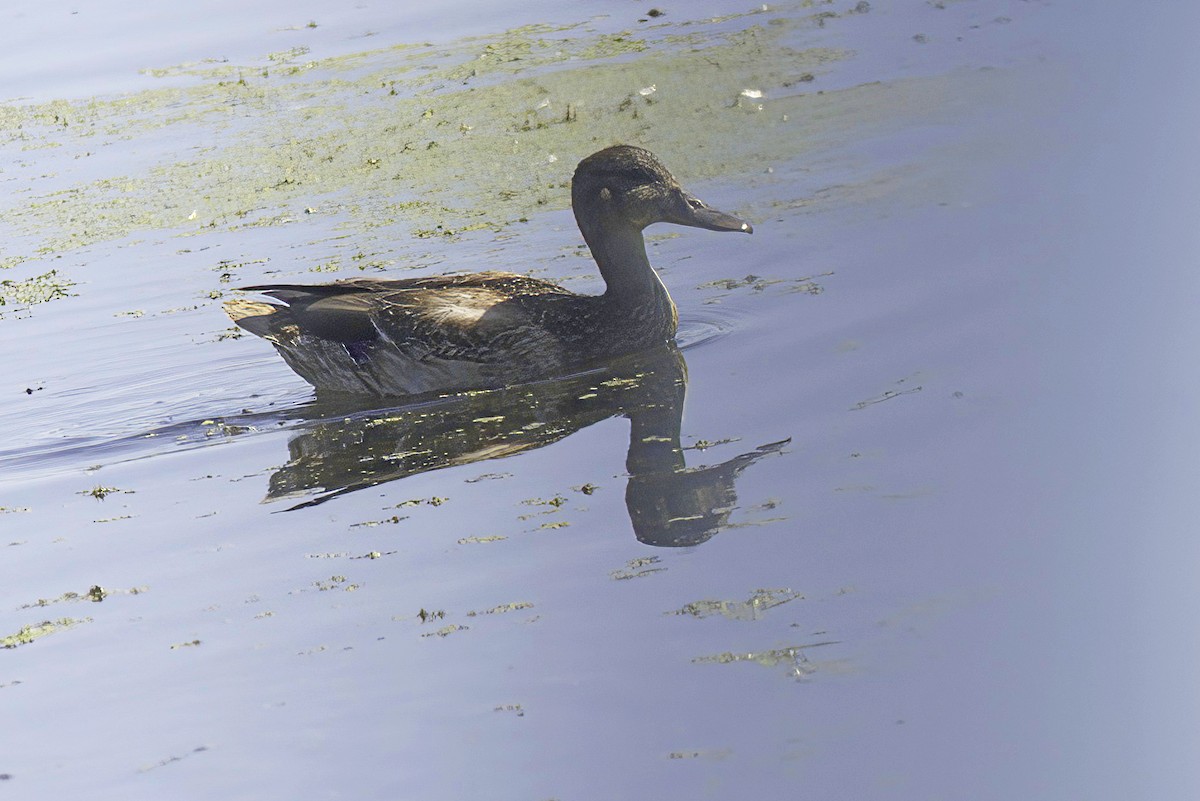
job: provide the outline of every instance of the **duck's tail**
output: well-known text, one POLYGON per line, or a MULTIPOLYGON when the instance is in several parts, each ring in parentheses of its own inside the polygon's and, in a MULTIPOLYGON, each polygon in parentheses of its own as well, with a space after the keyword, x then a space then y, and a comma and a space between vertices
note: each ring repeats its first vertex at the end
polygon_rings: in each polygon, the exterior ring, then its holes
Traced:
POLYGON ((292 320, 287 307, 260 301, 253 301, 242 298, 227 300, 223 305, 226 312, 236 325, 258 336, 276 343, 282 335, 286 335, 288 326, 295 328, 295 321, 292 320))

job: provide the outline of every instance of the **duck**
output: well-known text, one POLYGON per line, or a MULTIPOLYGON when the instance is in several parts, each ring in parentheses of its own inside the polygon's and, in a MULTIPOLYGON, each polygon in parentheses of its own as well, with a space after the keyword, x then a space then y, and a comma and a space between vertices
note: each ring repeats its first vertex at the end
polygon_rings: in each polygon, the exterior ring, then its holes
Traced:
POLYGON ((754 233, 751 224, 729 213, 716 210, 683 189, 653 153, 637 146, 613 145, 583 158, 574 172, 570 193, 575 220, 604 280, 605 292, 595 295, 577 294, 549 281, 511 272, 493 271, 400 279, 351 279, 316 285, 281 283, 240 287, 272 298, 266 302, 240 297, 225 302, 225 311, 239 327, 270 342, 290 368, 319 392, 396 396, 493 389, 579 373, 613 359, 673 342, 678 326, 677 308, 646 254, 643 230, 653 223, 664 222, 716 231, 754 233))

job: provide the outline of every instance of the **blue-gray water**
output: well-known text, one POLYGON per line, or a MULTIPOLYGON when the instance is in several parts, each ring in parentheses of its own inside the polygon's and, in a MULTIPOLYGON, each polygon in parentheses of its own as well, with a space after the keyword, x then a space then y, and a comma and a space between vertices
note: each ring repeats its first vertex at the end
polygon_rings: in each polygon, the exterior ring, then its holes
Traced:
MULTIPOLYGON (((713 23, 710 16, 754 9, 714 2, 639 22, 648 7, 604 3, 459 6, 397 18, 386 3, 333 12, 324 5, 191 3, 155 16, 121 2, 0 12, 16 43, 0 57, 3 280, 67 279, 69 297, 0 307, 0 638, 0 794, 14 798, 813 799, 1197 798, 1196 492, 1197 176, 1196 12, 1160 5, 913 1, 794 6, 713 23), (440 209, 426 226, 387 204, 412 200, 402 179, 374 184, 210 156, 285 121, 297 138, 342 124, 342 138, 312 140, 335 158, 384 99, 363 99, 361 120, 318 116, 333 100, 309 86, 292 96, 270 82, 302 79, 309 59, 345 85, 377 72, 405 80, 474 47, 497 72, 454 79, 545 93, 556 113, 573 76, 602 75, 613 98, 663 97, 619 132, 659 151, 686 187, 755 223, 753 238, 655 227, 650 251, 680 309, 687 399, 669 353, 645 370, 412 409, 323 407, 261 340, 229 338, 219 299, 265 276, 314 281, 382 271, 509 268, 597 287, 558 187, 591 142, 553 117, 510 135, 556 155, 512 179, 523 194, 547 189, 546 203, 473 229, 469 210, 499 197, 449 138, 421 173, 440 209), (709 97, 653 58, 694 50, 722 60, 762 96, 709 97), (673 433, 674 408, 689 471, 668 465, 655 445, 673 433), (155 91, 225 83, 230 99, 155 91), (147 72, 186 64, 232 67, 228 75, 147 72), (556 62, 556 36, 596 47, 556 62), (536 21, 585 27, 504 35, 536 21), (132 106, 90 112, 95 103, 124 97, 132 106), (648 50, 624 48, 656 24, 648 50), (430 49, 363 57, 405 43, 430 49), (442 221, 462 235, 423 234, 442 221), (704 101, 711 120, 683 116, 704 101)), ((491 136, 488 106, 462 100, 452 124, 421 136, 491 136)), ((412 88, 438 121, 454 82, 412 88)))

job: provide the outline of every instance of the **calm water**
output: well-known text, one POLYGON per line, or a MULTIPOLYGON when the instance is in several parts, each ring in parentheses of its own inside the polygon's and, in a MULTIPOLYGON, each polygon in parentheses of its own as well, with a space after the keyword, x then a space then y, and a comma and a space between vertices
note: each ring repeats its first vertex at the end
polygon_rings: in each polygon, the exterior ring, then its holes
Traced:
POLYGON ((324 4, 195 3, 155 16, 119 3, 0 13, 15 42, 0 58, 0 226, 5 227, 0 310, 0 637, 0 794, 14 798, 819 799, 1197 798, 1196 492, 1198 382, 1188 350, 1198 337, 1195 51, 1196 13, 1056 2, 914 2, 752 8, 713 2, 651 18, 612 3, 467 5, 394 14, 386 3, 333 12, 324 4), (701 198, 753 221, 754 237, 653 227, 650 254, 681 309, 681 347, 568 380, 407 406, 319 402, 261 340, 231 337, 219 303, 240 283, 501 268, 535 272, 586 292, 598 286, 564 199, 577 158, 618 139, 651 146, 701 198))

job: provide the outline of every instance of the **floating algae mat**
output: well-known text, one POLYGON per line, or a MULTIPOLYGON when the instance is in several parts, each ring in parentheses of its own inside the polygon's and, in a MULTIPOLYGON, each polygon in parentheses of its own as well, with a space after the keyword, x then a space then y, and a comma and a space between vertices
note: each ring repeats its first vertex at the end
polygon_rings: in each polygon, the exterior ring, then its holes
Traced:
POLYGON ((797 34, 828 17, 805 4, 729 17, 644 26, 636 32, 596 30, 605 20, 565 27, 536 26, 444 45, 407 44, 327 59, 308 60, 304 47, 267 55, 257 64, 202 63, 146 71, 167 86, 120 97, 0 107, 0 182, 7 185, 0 204, 6 247, 0 266, 12 272, 0 286, 0 304, 28 306, 67 295, 71 276, 46 270, 49 261, 94 244, 147 235, 187 237, 293 223, 307 214, 333 215, 336 230, 370 252, 388 252, 395 239, 455 236, 474 230, 498 231, 541 210, 568 206, 570 173, 580 157, 615 142, 637 143, 658 152, 676 173, 691 182, 789 158, 803 146, 796 115, 828 102, 813 89, 814 76, 840 55, 827 49, 794 49, 797 34))

